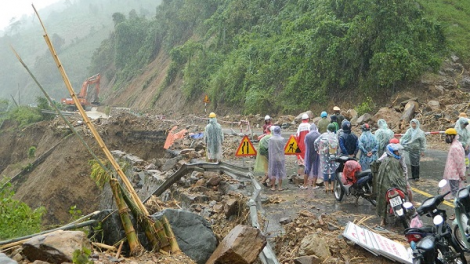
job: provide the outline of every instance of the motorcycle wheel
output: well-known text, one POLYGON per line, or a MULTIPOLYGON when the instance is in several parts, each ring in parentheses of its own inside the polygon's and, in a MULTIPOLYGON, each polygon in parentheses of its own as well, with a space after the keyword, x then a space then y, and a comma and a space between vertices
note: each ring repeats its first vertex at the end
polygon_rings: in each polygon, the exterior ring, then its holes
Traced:
MULTIPOLYGON (((376 200, 371 196, 365 197, 367 196, 363 196, 363 198, 370 202, 373 206, 376 206, 376 200)), ((372 192, 372 188, 367 182, 362 188, 364 193, 366 193, 368 190, 371 194, 372 192), (366 189, 369 188, 369 190, 366 189), (367 185, 367 188, 366 186, 367 185)))
POLYGON ((463 249, 467 250, 464 240, 465 239, 460 230, 458 225, 455 225, 454 228, 453 233, 455 237, 455 239, 458 245, 463 249))
POLYGON ((336 200, 338 201, 342 201, 344 194, 344 189, 342 187, 340 181, 339 183, 339 179, 336 179, 334 187, 334 195, 336 200))
MULTIPOLYGON (((459 264, 467 264, 467 262, 463 252, 460 253, 458 257, 452 260, 446 261, 444 259, 444 255, 439 248, 437 251, 438 255, 437 253, 436 263, 440 263, 459 264)), ((450 246, 448 248, 455 253, 456 253, 456 250, 451 246, 450 246)))

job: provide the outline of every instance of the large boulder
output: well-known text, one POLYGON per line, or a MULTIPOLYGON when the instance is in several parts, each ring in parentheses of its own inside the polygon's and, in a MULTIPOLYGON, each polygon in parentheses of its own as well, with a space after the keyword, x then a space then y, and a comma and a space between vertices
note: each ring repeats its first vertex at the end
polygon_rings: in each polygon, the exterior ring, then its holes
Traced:
POLYGON ((183 252, 197 263, 202 264, 206 263, 206 262, 217 247, 217 240, 215 235, 212 230, 209 222, 199 215, 185 210, 167 209, 150 216, 155 219, 161 219, 165 215, 171 226, 173 232, 177 240, 178 245, 183 252))
POLYGON ((376 126, 378 120, 380 119, 384 119, 387 123, 390 129, 392 129, 399 126, 401 114, 394 109, 393 108, 383 107, 384 108, 380 108, 378 112, 372 117, 373 124, 370 124, 376 126))
POLYGON ((364 114, 357 119, 357 124, 361 125, 370 121, 372 117, 370 114, 366 113, 364 114))
POLYGON ((303 256, 314 255, 318 257, 323 260, 331 256, 331 253, 327 242, 324 238, 319 235, 315 233, 308 235, 304 237, 301 243, 299 250, 299 256, 303 256))
POLYGON ((419 108, 419 104, 415 101, 409 100, 406 104, 402 115, 400 119, 401 121, 401 126, 403 127, 407 127, 409 123, 413 118, 415 114, 416 110, 417 112, 419 108))
POLYGON ((259 254, 266 244, 266 238, 259 229, 247 226, 237 225, 223 240, 219 245, 214 253, 206 263, 207 264, 230 264, 234 263, 239 264, 250 264, 255 262, 259 254))
POLYGON ((34 237, 23 244, 23 254, 31 261, 39 260, 46 261, 50 263, 55 263, 72 262, 74 251, 86 248, 90 249, 91 246, 84 232, 78 231, 60 231, 62 230, 51 233, 34 237))
POLYGON ((431 110, 432 111, 436 111, 440 110, 440 105, 439 101, 433 100, 429 101, 428 101, 427 105, 431 110))
POLYGON ((357 118, 358 116, 358 114, 356 110, 354 109, 351 109, 347 110, 347 111, 344 116, 345 116, 346 119, 351 120, 354 118, 357 118))

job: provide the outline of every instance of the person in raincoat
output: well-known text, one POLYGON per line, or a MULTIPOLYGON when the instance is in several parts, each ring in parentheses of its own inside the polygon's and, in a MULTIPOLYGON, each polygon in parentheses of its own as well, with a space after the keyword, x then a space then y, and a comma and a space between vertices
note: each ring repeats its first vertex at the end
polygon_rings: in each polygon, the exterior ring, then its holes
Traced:
POLYGON ((326 111, 322 111, 320 116, 321 118, 318 122, 317 126, 318 128, 319 133, 322 134, 326 132, 327 132, 327 127, 330 122, 328 115, 326 111))
POLYGON ((340 135, 339 140, 339 144, 341 149, 341 153, 342 155, 346 155, 355 158, 359 150, 358 143, 358 138, 351 130, 351 125, 349 121, 348 121, 343 122, 341 137, 340 135))
POLYGON ((282 180, 286 177, 285 156, 284 151, 284 147, 286 143, 284 139, 281 135, 281 130, 279 126, 275 126, 272 130, 272 135, 270 139, 269 138, 268 149, 269 156, 268 163, 268 175, 271 180, 271 190, 275 192, 275 187, 276 179, 278 182, 278 191, 282 191, 282 180))
POLYGON ((209 115, 209 122, 205 129, 204 136, 204 141, 206 145, 206 150, 207 160, 210 162, 219 162, 222 158, 222 143, 224 139, 223 131, 222 130, 221 125, 217 123, 216 114, 212 112, 209 115))
POLYGON ((459 189, 464 187, 465 175, 465 152, 463 147, 461 143, 458 139, 460 135, 458 135, 458 130, 450 128, 445 131, 446 138, 445 139, 446 143, 451 144, 448 154, 443 176, 448 182, 441 190, 441 195, 451 190, 451 193, 445 199, 450 199, 454 198, 456 194, 459 189))
POLYGON ((312 124, 310 127, 310 131, 305 137, 305 144, 306 148, 305 155, 305 165, 304 180, 304 184, 299 188, 304 189, 308 189, 309 181, 310 179, 312 182, 313 189, 317 189, 318 187, 316 183, 319 171, 320 163, 319 155, 315 150, 315 140, 322 134, 320 134, 316 125, 312 124))
POLYGON ((295 152, 300 151, 297 155, 296 153, 298 169, 297 174, 299 175, 304 174, 305 168, 304 160, 305 158, 305 137, 309 132, 310 128, 309 119, 309 115, 305 113, 303 113, 301 119, 302 117, 302 121, 297 130, 296 137, 295 137, 297 144, 298 150, 295 152))
POLYGON ((387 205, 385 194, 389 188, 396 187, 402 190, 406 190, 406 183, 402 166, 400 163, 401 154, 400 151, 403 147, 399 144, 389 144, 386 148, 386 153, 387 155, 381 162, 378 173, 376 177, 376 189, 377 199, 376 212, 378 216, 382 218, 381 225, 382 226, 386 225, 387 205))
POLYGON ((339 144, 336 136, 334 132, 336 128, 335 125, 330 123, 327 128, 327 132, 322 134, 315 140, 314 145, 315 149, 320 156, 320 169, 323 175, 324 182, 325 186, 325 192, 329 191, 333 192, 334 181, 336 176, 335 175, 336 170, 339 164, 335 161, 336 159, 338 146, 339 144))
POLYGON ((467 128, 467 127, 469 123, 468 119, 464 117, 459 117, 455 125, 455 129, 457 132, 458 136, 458 140, 462 145, 465 151, 465 153, 467 156, 469 152, 470 142, 470 133, 467 128))
POLYGON ((403 136, 400 140, 400 143, 408 153, 411 167, 411 173, 414 180, 418 181, 420 176, 420 169, 419 165, 421 156, 424 156, 424 152, 426 148, 426 140, 424 132, 420 128, 420 122, 416 119, 412 119, 410 122, 410 127, 403 136))
POLYGON ((270 129, 269 129, 272 125, 272 120, 270 116, 268 115, 266 115, 264 119, 265 120, 265 124, 263 126, 263 134, 267 134, 270 133, 270 129))
POLYGON ((383 119, 379 119, 377 123, 378 127, 378 128, 375 133, 375 137, 377 141, 378 145, 377 155, 380 157, 385 153, 385 149, 389 142, 394 136, 394 132, 390 129, 389 129, 387 124, 385 120, 383 119))
POLYGON ((268 187, 268 158, 269 160, 268 151, 268 146, 269 140, 271 137, 271 127, 275 127, 273 126, 268 126, 266 129, 266 134, 259 142, 258 149, 255 161, 254 170, 255 173, 263 173, 264 176, 261 182, 264 186, 268 187))
POLYGON ((365 123, 362 127, 362 131, 363 131, 359 139, 359 148, 361 151, 360 159, 359 162, 363 170, 366 170, 370 168, 370 164, 376 160, 377 160, 377 156, 378 144, 376 139, 374 135, 371 134, 369 124, 365 123))

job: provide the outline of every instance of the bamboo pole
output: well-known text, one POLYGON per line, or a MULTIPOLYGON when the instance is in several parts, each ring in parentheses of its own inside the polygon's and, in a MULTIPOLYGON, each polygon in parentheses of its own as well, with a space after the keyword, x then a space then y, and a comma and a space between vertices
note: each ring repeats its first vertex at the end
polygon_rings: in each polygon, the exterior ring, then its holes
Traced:
POLYGON ((95 128, 86 114, 77 97, 73 89, 69 79, 63 67, 50 39, 48 35, 45 27, 34 5, 32 6, 39 20, 44 32, 43 36, 47 44, 59 71, 60 72, 66 87, 70 93, 71 97, 85 122, 88 127, 92 133, 95 139, 106 156, 110 162, 125 185, 132 198, 136 204, 142 211, 147 216, 149 215, 148 211, 141 201, 124 173, 117 162, 114 159, 112 155, 99 134, 95 128))
POLYGON ((128 243, 130 247, 130 255, 137 256, 141 254, 143 250, 143 248, 139 241, 128 212, 130 211, 123 199, 121 190, 120 190, 118 181, 113 177, 110 181, 111 188, 117 204, 119 212, 120 217, 125 231, 128 243))

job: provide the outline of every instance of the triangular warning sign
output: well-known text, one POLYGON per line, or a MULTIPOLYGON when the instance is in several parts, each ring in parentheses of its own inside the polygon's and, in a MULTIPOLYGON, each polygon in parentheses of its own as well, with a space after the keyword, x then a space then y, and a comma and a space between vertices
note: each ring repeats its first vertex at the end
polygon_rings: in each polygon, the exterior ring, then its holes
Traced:
POLYGON ((301 153, 300 149, 298 146, 297 141, 294 135, 291 135, 286 145, 285 146, 284 151, 285 155, 296 155, 300 153, 301 153))
POLYGON ((256 156, 257 154, 257 152, 252 143, 249 139, 248 136, 244 136, 235 154, 235 156, 256 156))

